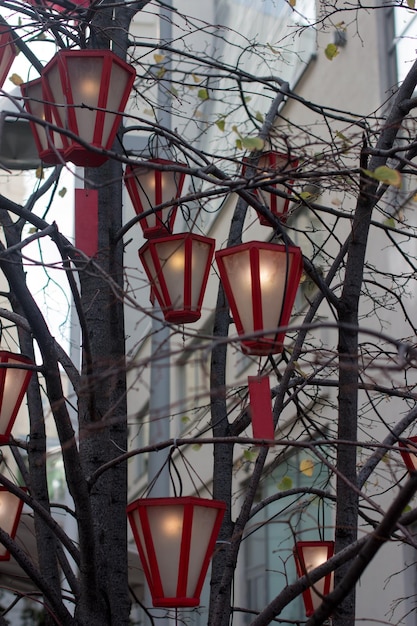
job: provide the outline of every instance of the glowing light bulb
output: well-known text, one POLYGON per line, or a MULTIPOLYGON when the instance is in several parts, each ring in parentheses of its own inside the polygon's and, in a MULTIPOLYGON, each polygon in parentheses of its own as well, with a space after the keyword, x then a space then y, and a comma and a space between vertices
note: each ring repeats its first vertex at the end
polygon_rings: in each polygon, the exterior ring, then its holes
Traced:
POLYGON ((271 264, 267 264, 263 263, 260 267, 259 278, 260 276, 260 282, 262 286, 267 288, 273 285, 275 277, 275 273, 274 268, 271 264))
POLYGON ((176 515, 171 515, 165 518, 163 522, 163 529, 166 535, 171 536, 180 535, 182 528, 182 518, 176 515))
POLYGON ((81 91, 82 97, 87 99, 96 98, 100 85, 95 79, 87 78, 83 80, 81 87, 81 91))
POLYGON ((182 250, 177 250, 170 256, 169 261, 172 270, 179 273, 184 271, 184 255, 182 250))

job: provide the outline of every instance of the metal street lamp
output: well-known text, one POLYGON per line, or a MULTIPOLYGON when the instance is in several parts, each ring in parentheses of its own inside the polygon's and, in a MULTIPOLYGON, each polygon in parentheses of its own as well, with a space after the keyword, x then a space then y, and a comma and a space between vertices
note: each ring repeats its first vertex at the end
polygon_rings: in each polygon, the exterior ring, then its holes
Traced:
POLYGON ((41 164, 38 151, 30 125, 28 120, 20 117, 20 110, 16 103, 21 104, 21 99, 20 88, 15 88, 7 95, 0 97, 0 114, 4 115, 0 137, 0 165, 7 169, 14 170, 26 170, 38 168, 41 164))
MULTIPOLYGON (((107 50, 60 50, 45 67, 42 73, 42 85, 46 120, 72 132, 92 147, 107 150, 111 149, 136 75, 134 68, 121 59, 111 51, 107 50)), ((92 151, 69 137, 63 137, 64 151, 64 158, 78 166, 95 167, 102 165, 109 157, 92 151)))
MULTIPOLYGON (((289 194, 286 185, 292 185, 293 180, 288 180, 286 184, 272 182, 281 174, 289 170, 295 170, 298 166, 298 160, 289 157, 289 155, 273 151, 269 151, 262 154, 259 159, 255 168, 256 177, 262 177, 262 181, 264 186, 282 193, 283 194, 289 194)), ((290 200, 264 188, 258 187, 254 189, 254 193, 262 203, 265 206, 277 217, 284 221, 288 212, 290 200)), ((270 221, 259 213, 258 215, 260 224, 271 227, 272 225, 270 221)), ((247 168, 243 167, 243 174, 247 168)))
POLYGON ((194 497, 171 497, 169 498, 145 498, 136 500, 128 506, 127 513, 152 598, 154 607, 191 607, 199 605, 201 591, 226 507, 224 502, 194 497))
POLYGON ((400 452, 404 462, 409 472, 413 472, 417 471, 417 435, 412 437, 408 437, 406 441, 399 442, 400 452))
MULTIPOLYGON (((59 133, 48 129, 45 125, 39 124, 32 120, 28 120, 39 155, 40 160, 44 163, 50 165, 55 165, 64 162, 64 139, 67 147, 67 143, 65 137, 59 133)), ((53 100, 51 94, 45 96, 45 91, 48 87, 43 87, 41 77, 20 85, 22 94, 25 99, 25 107, 28 113, 41 120, 45 121, 46 117, 45 98, 49 101, 53 100)), ((61 122, 60 118, 55 118, 56 110, 51 111, 49 121, 54 123, 57 126, 61 126, 61 122)))
MULTIPOLYGON (((12 539, 15 537, 21 514, 23 506, 23 502, 20 498, 8 491, 6 487, 0 486, 0 526, 12 539)), ((10 553, 4 545, 0 543, 0 561, 8 561, 10 558, 10 553)))
POLYGON ((7 77, 8 73, 17 54, 17 50, 13 40, 12 30, 6 25, 0 22, 0 89, 2 88, 7 77))
POLYGON ((34 365, 31 359, 19 354, 14 354, 7 351, 0 351, 0 444, 8 443, 13 425, 30 381, 33 372, 30 368, 18 367, 22 365, 30 366, 34 365))
POLYGON ((151 164, 177 168, 179 164, 172 161, 161 159, 151 159, 138 166, 126 166, 124 181, 135 211, 139 215, 145 214, 139 222, 143 230, 144 237, 148 239, 162 237, 172 232, 178 206, 168 206, 154 213, 153 208, 181 197, 185 177, 185 173, 169 169, 161 170, 146 164, 151 164))
MULTIPOLYGON (((301 541, 296 543, 293 551, 296 565, 297 573, 299 577, 306 575, 313 569, 324 563, 332 557, 334 552, 334 541, 301 541)), ((323 598, 332 590, 333 584, 333 577, 332 572, 319 580, 303 592, 303 599, 305 606, 306 617, 311 616, 321 603, 323 598)))
POLYGON ((220 276, 229 304, 238 334, 248 336, 242 343, 244 351, 256 355, 264 355, 282 352, 285 331, 276 332, 274 329, 288 325, 302 272, 302 254, 298 247, 256 241, 233 246, 216 252, 215 256, 220 276), (261 331, 266 331, 259 336, 249 337, 261 331))
POLYGON ((156 298, 167 321, 175 323, 189 323, 197 321, 201 315, 201 309, 215 246, 215 240, 192 233, 184 233, 157 239, 149 239, 139 251, 139 255, 151 285, 152 293, 156 298))

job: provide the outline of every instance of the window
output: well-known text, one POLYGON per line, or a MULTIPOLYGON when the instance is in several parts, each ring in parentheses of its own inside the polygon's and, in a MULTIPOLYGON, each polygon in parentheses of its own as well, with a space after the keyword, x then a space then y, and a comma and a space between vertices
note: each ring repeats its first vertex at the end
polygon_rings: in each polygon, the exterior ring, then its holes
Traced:
MULTIPOLYGON (((246 530, 244 541, 245 575, 247 606, 257 611, 264 607, 288 584, 297 579, 293 554, 294 541, 299 540, 333 539, 333 531, 331 527, 331 512, 329 504, 311 496, 301 494, 300 496, 280 499, 261 510, 251 521, 246 530)), ((299 450, 285 460, 272 470, 260 489, 259 501, 285 489, 297 487, 314 487, 326 489, 329 479, 328 468, 324 466, 308 451, 299 450)), ((304 606, 301 597, 291 603, 279 616, 281 621, 305 619, 304 606)), ((250 623, 253 616, 248 616, 246 623, 250 623)))

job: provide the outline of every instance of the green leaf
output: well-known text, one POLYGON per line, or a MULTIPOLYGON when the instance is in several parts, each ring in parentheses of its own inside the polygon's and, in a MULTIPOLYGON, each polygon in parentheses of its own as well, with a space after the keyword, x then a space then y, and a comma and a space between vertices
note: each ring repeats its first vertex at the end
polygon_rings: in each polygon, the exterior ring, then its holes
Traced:
POLYGON ((208 92, 206 88, 202 88, 198 90, 198 94, 197 94, 200 99, 204 101, 209 99, 209 95, 208 92))
POLYGON ((397 170, 391 168, 387 166, 379 166, 373 172, 368 170, 363 170, 365 174, 372 178, 377 180, 385 184, 393 186, 399 188, 401 187, 402 179, 401 173, 397 170))
POLYGON ((187 416, 185 415, 181 417, 181 423, 186 424, 190 422, 190 418, 187 416))
POLYGON ((393 217, 391 217, 384 220, 383 224, 388 227, 390 228, 394 228, 396 227, 396 223, 393 217))
POLYGON ((338 131, 336 132, 336 136, 344 142, 349 143, 351 143, 351 140, 346 137, 342 132, 338 131))
POLYGON ((245 137, 243 138, 242 139, 242 146, 246 149, 251 151, 262 150, 264 147, 264 140, 259 137, 245 137))
POLYGON ((256 120, 263 124, 264 121, 264 115, 259 111, 257 111, 255 116, 256 120))
POLYGON ((285 491, 292 488, 293 483, 292 479, 288 476, 284 476, 280 482, 277 486, 278 490, 283 491, 285 491))
POLYGON ((242 150, 243 148, 242 144, 242 140, 239 138, 237 139, 236 139, 235 143, 236 147, 238 150, 242 150))
POLYGON ((199 451, 201 449, 202 445, 200 444, 193 444, 192 449, 195 451, 199 451))
POLYGON ((166 68, 165 67, 161 67, 156 74, 156 78, 160 79, 164 76, 166 72, 166 68))
POLYGON ((256 450, 247 449, 243 451, 243 456, 246 461, 253 462, 256 460, 258 453, 256 450))
POLYGON ((332 61, 339 53, 339 49, 338 48, 335 44, 331 43, 329 44, 328 44, 325 50, 325 55, 327 59, 332 61))
POLYGON ((415 0, 407 0, 407 4, 410 9, 414 9, 415 7, 415 0))
POLYGON ((62 198, 66 195, 67 191, 67 189, 68 188, 64 187, 63 188, 62 187, 58 193, 58 195, 62 198))
POLYGON ((224 132, 225 128, 225 119, 222 115, 215 123, 217 127, 218 127, 220 131, 224 132))
POLYGON ((412 508, 408 503, 403 510, 403 514, 408 512, 412 510, 412 508))

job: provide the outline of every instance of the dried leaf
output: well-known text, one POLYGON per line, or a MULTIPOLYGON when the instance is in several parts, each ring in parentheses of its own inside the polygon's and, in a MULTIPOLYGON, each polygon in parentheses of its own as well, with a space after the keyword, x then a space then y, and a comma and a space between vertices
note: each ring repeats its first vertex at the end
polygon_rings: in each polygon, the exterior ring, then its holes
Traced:
POLYGON ((22 85, 24 81, 23 80, 18 74, 14 73, 9 77, 9 79, 14 85, 18 86, 22 85))

